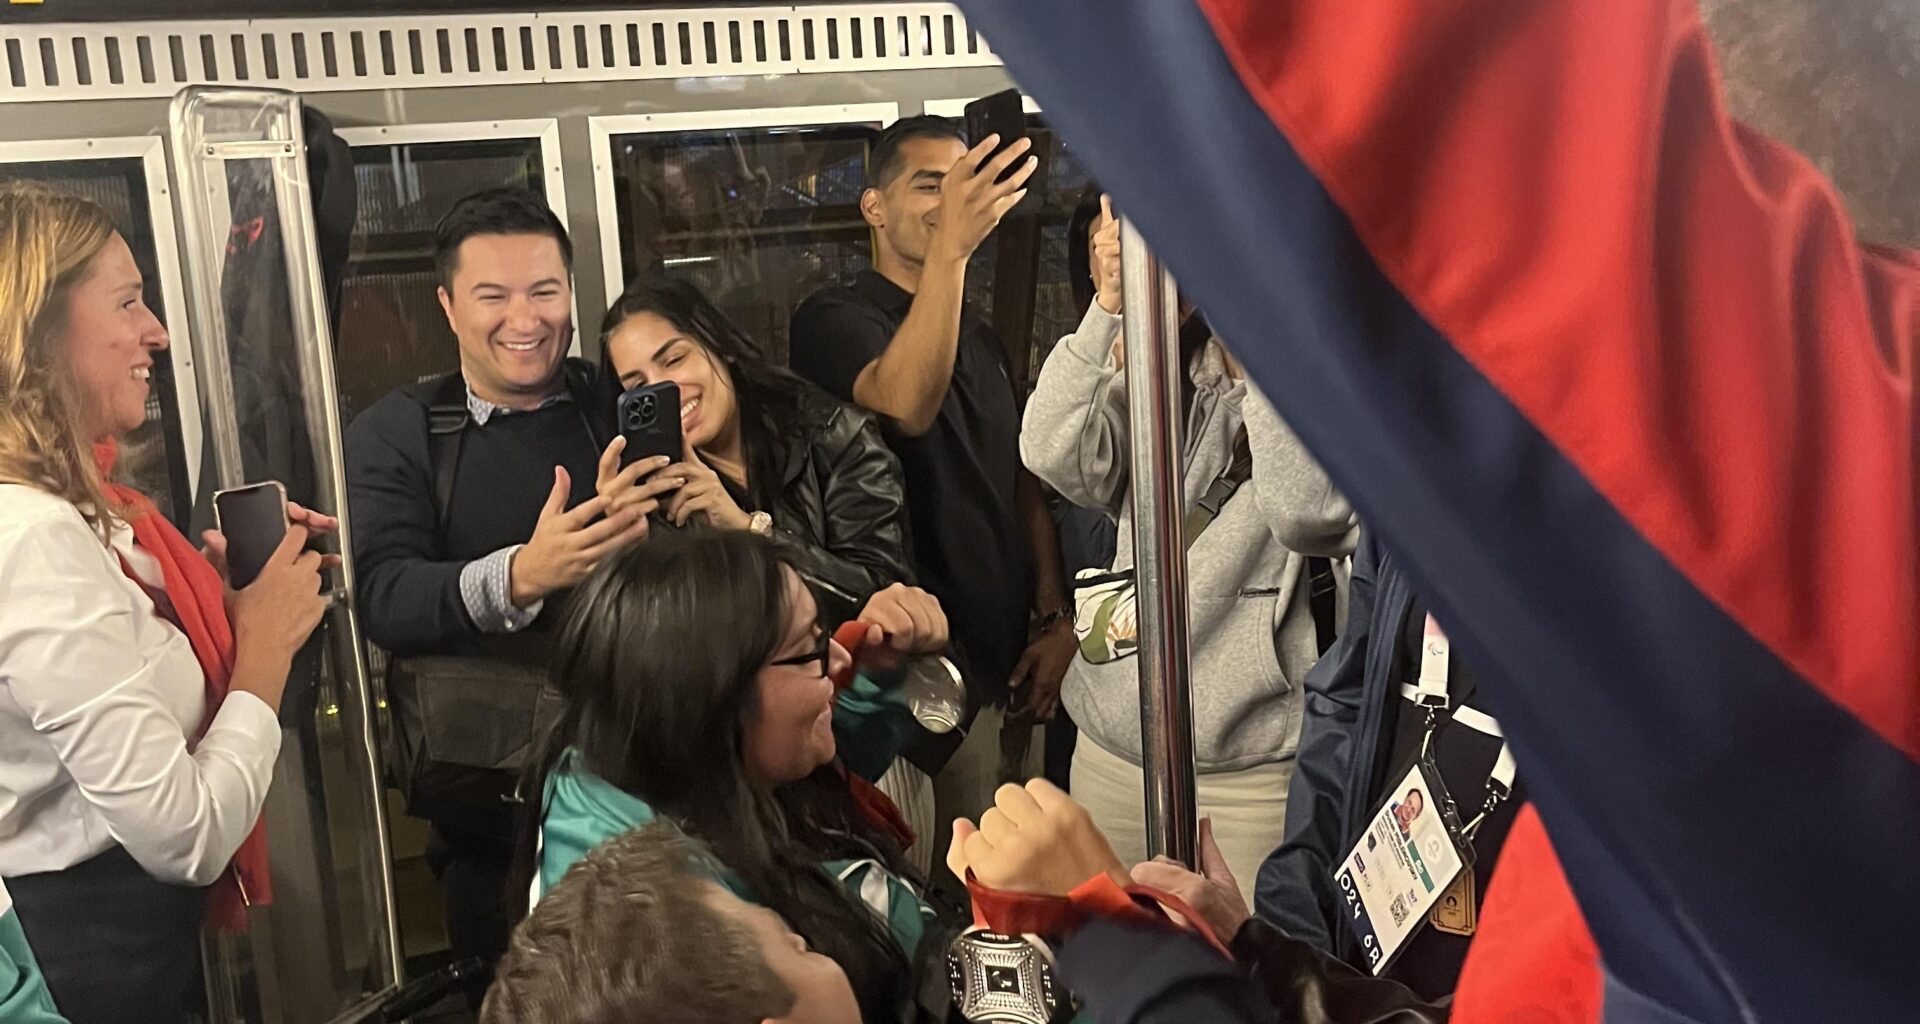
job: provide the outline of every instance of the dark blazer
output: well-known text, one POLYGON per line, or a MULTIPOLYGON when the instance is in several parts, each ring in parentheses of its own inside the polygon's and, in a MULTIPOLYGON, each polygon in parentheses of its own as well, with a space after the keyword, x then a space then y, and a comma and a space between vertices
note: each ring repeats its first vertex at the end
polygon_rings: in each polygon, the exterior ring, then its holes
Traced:
POLYGON ((1306 678, 1302 730, 1286 814, 1286 841, 1263 863, 1256 880, 1256 909, 1260 916, 1322 952, 1345 955, 1347 932, 1337 924, 1343 912, 1331 883, 1334 866, 1367 819, 1380 745, 1392 739, 1381 720, 1399 694, 1391 676, 1394 636, 1414 600, 1411 585, 1392 568, 1380 544, 1366 532, 1353 558, 1347 627, 1306 678))

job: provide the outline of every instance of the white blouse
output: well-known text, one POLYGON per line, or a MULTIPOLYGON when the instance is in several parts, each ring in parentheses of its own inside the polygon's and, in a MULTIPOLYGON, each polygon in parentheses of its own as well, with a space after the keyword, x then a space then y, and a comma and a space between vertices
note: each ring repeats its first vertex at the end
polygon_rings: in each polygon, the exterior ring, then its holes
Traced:
POLYGON ((71 503, 32 487, 0 483, 0 874, 11 876, 65 869, 121 844, 154 878, 177 884, 208 885, 218 878, 260 814, 281 739, 275 713, 252 693, 230 692, 198 746, 190 746, 206 711, 205 677, 184 633, 161 616, 145 590, 121 570, 121 558, 157 590, 161 579, 157 562, 134 545, 130 529, 117 523, 107 547, 71 503))

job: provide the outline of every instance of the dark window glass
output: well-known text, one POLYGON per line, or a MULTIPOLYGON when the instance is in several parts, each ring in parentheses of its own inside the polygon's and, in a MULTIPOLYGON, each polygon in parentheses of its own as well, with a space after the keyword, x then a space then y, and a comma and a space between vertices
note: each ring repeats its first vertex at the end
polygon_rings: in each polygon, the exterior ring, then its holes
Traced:
MULTIPOLYGON (((161 293, 143 160, 136 157, 0 163, 0 181, 31 180, 97 202, 113 216, 145 279, 145 301, 164 324, 170 321, 161 293)), ((149 495, 177 526, 186 529, 192 502, 172 360, 166 353, 155 357, 146 423, 126 438, 118 474, 122 480, 149 495)))
POLYGON ((453 203, 474 192, 497 186, 520 186, 544 193, 543 163, 539 139, 518 139, 360 145, 353 148, 359 207, 342 299, 336 376, 345 416, 349 419, 393 388, 458 368, 458 346, 438 301, 432 249, 432 229, 453 203))
MULTIPOLYGON (((878 125, 844 125, 626 134, 612 137, 613 182, 624 282, 650 269, 694 282, 780 362, 786 361, 788 320, 794 307, 815 290, 846 277, 869 264, 870 232, 859 212, 867 149, 878 125)), ((582 324, 582 330, 598 330, 595 322, 582 324)))

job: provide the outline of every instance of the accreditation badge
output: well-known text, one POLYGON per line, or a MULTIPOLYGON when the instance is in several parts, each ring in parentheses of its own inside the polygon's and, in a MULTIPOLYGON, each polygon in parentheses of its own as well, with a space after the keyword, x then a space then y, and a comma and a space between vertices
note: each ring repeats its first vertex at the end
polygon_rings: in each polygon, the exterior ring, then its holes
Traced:
POLYGON ((1359 941, 1373 975, 1381 974, 1433 911, 1455 881, 1472 863, 1472 851, 1437 769, 1423 757, 1394 788, 1361 837, 1333 873, 1351 930, 1359 941))

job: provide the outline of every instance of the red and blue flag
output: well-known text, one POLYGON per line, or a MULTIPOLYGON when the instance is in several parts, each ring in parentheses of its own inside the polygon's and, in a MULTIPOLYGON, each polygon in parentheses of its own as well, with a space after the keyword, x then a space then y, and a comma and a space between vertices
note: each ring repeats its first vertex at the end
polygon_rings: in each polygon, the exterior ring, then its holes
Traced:
POLYGON ((1734 122, 1722 106, 1714 58, 1690 0, 964 0, 968 15, 1157 250, 1366 518, 1401 553, 1460 648, 1489 675, 1484 689, 1512 740, 1609 975, 1609 1019, 1811 1022, 1915 1020, 1909 973, 1920 945, 1920 607, 1914 358, 1920 321, 1920 259, 1857 242, 1841 200, 1806 159, 1734 122))

